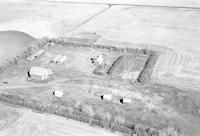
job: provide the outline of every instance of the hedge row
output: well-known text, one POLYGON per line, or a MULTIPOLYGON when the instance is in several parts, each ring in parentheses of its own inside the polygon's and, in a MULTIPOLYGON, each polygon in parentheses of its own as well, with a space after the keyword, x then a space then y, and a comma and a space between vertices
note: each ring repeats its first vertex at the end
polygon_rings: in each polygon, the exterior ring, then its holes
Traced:
MULTIPOLYGON (((17 105, 35 110, 41 112, 43 112, 53 114, 76 120, 87 123, 107 129, 108 129, 114 132, 116 131, 129 135, 137 134, 139 136, 160 136, 166 133, 162 132, 164 131, 160 131, 153 128, 151 128, 137 124, 132 124, 134 123, 130 122, 125 121, 124 123, 113 120, 113 118, 109 120, 104 118, 99 115, 96 114, 92 116, 87 113, 82 111, 81 109, 57 105, 55 104, 45 104, 38 100, 27 98, 21 95, 12 94, 8 93, 3 93, 1 94, 0 95, 0 101, 6 102, 12 104, 17 105)), ((175 136, 177 135, 173 135, 169 134, 165 136, 175 136)), ((70 106, 70 103, 65 105, 70 106)))

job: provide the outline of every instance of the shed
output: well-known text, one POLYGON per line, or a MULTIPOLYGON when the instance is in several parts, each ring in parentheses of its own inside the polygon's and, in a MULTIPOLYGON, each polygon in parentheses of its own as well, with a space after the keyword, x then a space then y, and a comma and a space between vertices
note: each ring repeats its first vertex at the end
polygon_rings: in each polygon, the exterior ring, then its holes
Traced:
POLYGON ((120 101, 122 104, 131 104, 132 103, 131 99, 127 98, 121 98, 120 101))
POLYGON ((103 94, 105 95, 101 95, 101 99, 104 100, 111 101, 112 99, 112 95, 110 94, 103 94))
POLYGON ((66 56, 62 56, 58 61, 59 64, 62 64, 66 61, 67 57, 66 56))
POLYGON ((63 55, 58 55, 54 58, 53 58, 52 62, 54 63, 58 63, 58 61, 62 56, 63 55))
POLYGON ((63 96, 63 91, 59 90, 55 90, 54 89, 53 94, 55 97, 59 97, 59 98, 63 96))

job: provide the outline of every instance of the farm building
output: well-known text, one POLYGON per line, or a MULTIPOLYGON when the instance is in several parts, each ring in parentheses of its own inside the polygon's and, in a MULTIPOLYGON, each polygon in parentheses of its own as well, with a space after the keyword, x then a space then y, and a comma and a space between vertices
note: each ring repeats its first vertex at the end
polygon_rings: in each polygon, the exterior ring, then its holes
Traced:
POLYGON ((101 99, 104 100, 108 101, 112 101, 112 95, 110 94, 103 94, 105 95, 101 95, 101 99))
POLYGON ((91 58, 92 63, 96 66, 96 67, 93 72, 94 74, 101 75, 105 75, 108 71, 113 62, 111 61, 113 61, 111 57, 109 55, 105 54, 101 53, 103 54, 101 54, 95 58, 91 58))
POLYGON ((120 103, 125 104, 130 104, 130 106, 132 102, 131 99, 127 98, 121 98, 120 101, 120 103))
POLYGON ((66 56, 58 55, 51 61, 51 63, 55 63, 62 64, 66 61, 67 57, 66 56))
POLYGON ((98 65, 111 65, 112 61, 111 63, 111 58, 106 54, 103 53, 94 58, 91 58, 92 63, 98 65))
POLYGON ((59 64, 62 64, 66 61, 67 57, 66 56, 62 56, 58 61, 59 64))
POLYGON ((51 69, 43 68, 45 67, 40 67, 34 66, 36 67, 31 67, 29 71, 28 72, 28 76, 33 79, 43 80, 49 78, 49 76, 53 74, 53 71, 51 69))
POLYGON ((63 91, 59 90, 55 90, 54 89, 53 94, 55 97, 59 97, 59 98, 63 96, 63 91))
POLYGON ((40 50, 39 50, 35 53, 27 58, 28 61, 32 61, 36 58, 44 54, 44 50, 42 49, 40 50))
POLYGON ((54 59, 53 57, 52 63, 58 63, 58 60, 63 56, 61 55, 57 55, 54 59))
POLYGON ((103 54, 102 54, 98 56, 97 55, 96 62, 99 64, 103 64, 104 60, 105 59, 103 54))

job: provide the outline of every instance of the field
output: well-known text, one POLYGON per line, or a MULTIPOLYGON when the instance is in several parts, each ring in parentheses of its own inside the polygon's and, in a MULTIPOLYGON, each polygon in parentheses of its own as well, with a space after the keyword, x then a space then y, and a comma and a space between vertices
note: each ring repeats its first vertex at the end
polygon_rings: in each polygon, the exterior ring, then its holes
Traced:
MULTIPOLYGON (((90 0, 75 0, 72 2, 77 3, 95 3, 100 4, 98 3, 103 4, 108 3, 115 4, 128 5, 128 4, 143 6, 164 6, 181 7, 192 7, 196 8, 200 7, 200 5, 199 1, 193 0, 188 1, 182 0, 175 0, 171 1, 161 0, 157 1, 151 0, 143 0, 137 1, 139 0, 130 0, 132 1, 128 0, 94 0, 96 1, 90 0)), ((58 2, 70 2, 67 0, 55 0, 58 2)), ((45 1, 54 1, 52 0, 42 0, 45 1)), ((37 0, 38 2, 41 0, 37 0)))
POLYGON ((0 30, 15 30, 24 32, 29 34, 36 38, 41 38, 46 36, 53 37, 66 36, 68 32, 72 31, 82 23, 79 22, 83 22, 87 19, 94 16, 100 12, 109 7, 106 5, 96 5, 90 6, 92 5, 72 4, 55 3, 47 2, 24 1, 23 1, 18 0, 18 2, 14 2, 14 5, 12 1, 2 2, 0 6, 1 11, 0 16, 0 30), (86 9, 91 9, 89 10, 86 9))

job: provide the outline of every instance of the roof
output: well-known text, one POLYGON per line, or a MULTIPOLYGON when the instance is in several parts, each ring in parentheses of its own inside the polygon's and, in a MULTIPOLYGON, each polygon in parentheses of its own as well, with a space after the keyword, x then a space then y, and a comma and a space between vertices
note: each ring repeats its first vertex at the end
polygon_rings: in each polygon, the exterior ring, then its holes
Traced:
POLYGON ((59 61, 61 63, 63 63, 66 59, 68 57, 64 56, 60 58, 59 61))
POLYGON ((55 62, 57 62, 62 56, 63 55, 58 55, 52 60, 55 62))
POLYGON ((44 75, 51 75, 53 73, 51 69, 48 69, 43 67, 33 66, 35 67, 31 67, 30 72, 30 74, 35 75, 41 76, 44 75))
POLYGON ((99 62, 97 63, 102 64, 104 60, 104 55, 102 54, 98 56, 97 57, 96 62, 99 62))

